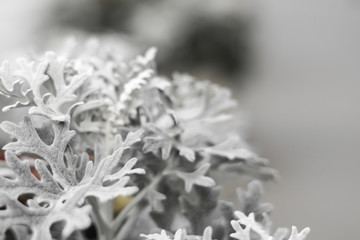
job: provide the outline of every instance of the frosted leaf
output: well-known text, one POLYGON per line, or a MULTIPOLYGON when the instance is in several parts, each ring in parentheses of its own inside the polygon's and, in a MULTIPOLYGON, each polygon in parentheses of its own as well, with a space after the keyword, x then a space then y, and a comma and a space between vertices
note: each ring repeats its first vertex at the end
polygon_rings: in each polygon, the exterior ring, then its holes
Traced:
POLYGON ((254 180, 248 184, 248 189, 249 190, 245 191, 240 188, 237 189, 237 194, 239 201, 241 205, 241 209, 245 214, 249 214, 252 212, 254 212, 256 220, 260 222, 263 218, 264 213, 268 214, 272 209, 272 205, 268 203, 264 203, 260 204, 260 199, 263 193, 263 191, 262 186, 260 182, 256 180, 254 180))
POLYGON ((216 155, 224 157, 230 160, 241 159, 249 159, 253 157, 254 155, 251 151, 246 148, 246 146, 242 146, 240 139, 236 136, 229 138, 226 140, 211 147, 206 148, 203 150, 207 153, 216 155))
POLYGON ((289 230, 286 228, 278 228, 275 232, 273 236, 274 238, 274 240, 284 240, 287 235, 288 235, 289 230))
POLYGON ((20 126, 9 122, 4 122, 0 125, 4 131, 14 136, 17 140, 4 146, 7 165, 15 172, 15 178, 0 177, 0 205, 5 207, 5 210, 0 210, 0 233, 3 234, 8 228, 18 225, 24 225, 30 227, 33 233, 31 239, 51 239, 50 227, 56 222, 64 222, 61 234, 65 238, 75 230, 80 230, 89 226, 91 222, 89 215, 91 207, 83 204, 86 196, 95 196, 101 203, 110 200, 120 195, 129 196, 138 191, 137 186, 127 186, 129 182, 129 174, 144 174, 144 169, 134 168, 137 159, 129 159, 123 168, 118 169, 119 162, 123 162, 123 154, 130 146, 138 140, 139 133, 129 133, 122 146, 115 150, 113 154, 102 159, 96 167, 90 160, 87 154, 82 154, 81 158, 72 152, 69 143, 75 132, 69 130, 69 122, 53 123, 53 140, 50 144, 43 141, 33 127, 30 119, 26 117, 20 126), (28 156, 35 156, 37 160, 24 159, 20 160, 19 155, 28 156), (27 195, 31 196, 25 198, 25 203, 19 202, 20 197, 27 195), (36 176, 32 171, 31 166, 35 163, 36 176))
POLYGON ((193 162, 195 161, 195 151, 190 148, 183 145, 178 145, 177 147, 179 151, 179 155, 185 157, 188 161, 193 162))
POLYGON ((208 171, 209 167, 210 169, 210 165, 209 163, 205 163, 200 167, 193 172, 189 173, 188 172, 184 172, 176 171, 176 175, 182 179, 184 179, 183 180, 185 184, 185 190, 189 193, 192 189, 194 184, 201 186, 207 187, 211 187, 215 186, 215 181, 211 178, 203 175, 208 171))
POLYGON ((204 231, 202 240, 212 240, 212 228, 210 227, 206 227, 204 231))
POLYGON ((83 229, 89 226, 91 221, 89 215, 91 208, 90 206, 74 207, 72 202, 61 203, 63 202, 54 202, 46 207, 42 207, 38 202, 28 200, 28 207, 17 201, 14 201, 7 193, 1 192, 0 197, 0 205, 5 205, 7 210, 0 211, 0 219, 1 223, 0 228, 0 233, 3 234, 10 226, 24 225, 29 226, 33 232, 31 238, 33 240, 41 239, 48 240, 52 239, 50 231, 51 225, 57 222, 64 221, 65 225, 62 232, 62 237, 67 238, 74 230, 83 229))
MULTIPOLYGON (((254 213, 250 213, 247 217, 243 212, 237 211, 233 214, 240 220, 235 221, 235 220, 231 221, 231 224, 235 231, 235 233, 232 233, 230 236, 240 240, 248 240, 252 239, 251 237, 250 230, 254 232, 259 236, 261 240, 279 240, 285 237, 287 231, 284 229, 280 229, 275 233, 274 237, 269 234, 259 223, 255 221, 254 217, 254 213)), ((297 228, 293 226, 292 231, 288 240, 304 240, 310 231, 311 230, 308 228, 303 229, 299 234, 297 228)))
MULTIPOLYGON (((179 149, 179 155, 185 157, 188 161, 193 162, 195 159, 195 151, 179 142, 176 138, 181 132, 181 129, 177 126, 171 126, 165 129, 161 129, 153 124, 146 124, 145 127, 151 135, 144 138, 144 145, 143 150, 145 153, 150 152, 158 153, 156 152, 161 149, 161 157, 163 160, 167 160, 173 147, 179 149)), ((175 121, 171 118, 172 125, 175 121)))
POLYGON ((56 108, 53 108, 48 105, 50 105, 50 101, 51 95, 49 94, 45 94, 42 99, 35 97, 34 96, 34 101, 36 105, 36 108, 35 106, 30 108, 29 110, 29 114, 31 114, 43 116, 53 121, 63 122, 65 121, 69 121, 70 119, 69 115, 71 110, 78 105, 82 104, 83 103, 78 103, 73 105, 69 108, 67 113, 65 114, 60 111, 57 111, 56 108))
POLYGON ((4 93, 10 94, 12 92, 14 84, 13 80, 10 74, 8 61, 3 61, 0 67, 0 91, 4 93))
POLYGON ((171 87, 171 82, 165 78, 161 77, 154 77, 152 78, 151 78, 149 83, 149 87, 152 88, 158 89, 162 91, 167 91, 165 90, 171 87))
MULTIPOLYGON (((25 93, 19 92, 24 96, 9 94, 7 95, 16 99, 21 99, 15 104, 4 108, 5 111, 15 107, 30 106, 29 114, 41 115, 51 120, 60 122, 69 121, 74 108, 82 104, 84 94, 79 95, 80 88, 82 92, 86 88, 84 84, 88 79, 88 74, 91 73, 91 69, 81 70, 75 71, 69 70, 69 62, 66 58, 58 57, 55 53, 49 52, 44 56, 45 60, 41 60, 33 62, 29 62, 24 59, 18 60, 19 64, 19 68, 12 73, 8 71, 8 75, 17 81, 25 82, 27 89, 25 93)), ((81 126, 83 128, 90 128, 89 124, 85 121, 81 126)), ((90 105, 94 109, 91 102, 81 109, 83 110, 90 105)), ((79 120, 78 115, 72 120, 79 120)), ((103 123, 97 122, 99 128, 103 123)), ((94 128, 95 123, 90 127, 94 128)))
POLYGON ((23 83, 20 79, 14 79, 10 72, 9 68, 9 64, 8 61, 5 61, 1 64, 0 69, 0 93, 5 95, 6 96, 11 96, 20 98, 25 97, 22 91, 21 92, 21 87, 23 83))
POLYGON ((231 220, 231 224, 235 231, 235 233, 230 234, 231 237, 236 239, 243 240, 250 240, 250 225, 249 225, 244 228, 242 228, 242 227, 238 221, 233 220, 232 222, 231 220))
POLYGON ((91 58, 91 62, 95 67, 97 70, 95 74, 96 77, 100 77, 105 79, 115 86, 118 86, 119 84, 119 79, 116 79, 114 75, 114 71, 116 67, 116 64, 112 63, 114 62, 108 61, 104 62, 97 58, 91 58))
POLYGON ((92 111, 100 108, 104 106, 106 106, 105 105, 104 101, 98 100, 91 100, 79 106, 74 110, 71 123, 73 128, 79 132, 99 132, 102 130, 103 126, 103 122, 99 121, 95 121, 91 119, 91 115, 85 115, 90 111, 92 111))
MULTIPOLYGON (((126 169, 122 171, 122 169, 118 172, 114 174, 109 174, 109 169, 114 169, 110 165, 114 165, 114 160, 118 160, 117 158, 121 157, 123 149, 119 149, 112 155, 102 160, 98 166, 95 171, 92 162, 88 163, 86 168, 84 177, 78 186, 73 187, 74 191, 83 192, 84 197, 89 196, 93 196, 98 198, 100 202, 105 202, 114 198, 120 195, 124 196, 128 196, 132 195, 138 191, 138 187, 134 186, 126 186, 130 180, 129 176, 125 176, 125 174, 142 174, 145 172, 141 169, 127 170, 126 169), (111 181, 112 183, 106 184, 107 181, 111 181)), ((128 164, 133 166, 135 160, 132 162, 128 164)), ((126 168, 130 168, 128 165, 126 168)))
POLYGON ((163 194, 155 190, 152 189, 148 192, 147 196, 149 203, 152 209, 153 210, 159 212, 164 211, 164 208, 162 204, 162 201, 166 199, 166 196, 163 194))
POLYGON ((145 235, 146 234, 141 234, 140 237, 142 237, 148 240, 172 240, 167 234, 165 230, 162 230, 160 234, 157 233, 145 235))
POLYGON ((191 120, 196 120, 201 121, 204 119, 210 119, 236 106, 236 102, 231 98, 231 94, 229 90, 206 81, 198 81, 189 75, 183 74, 174 74, 173 79, 174 77, 173 83, 175 87, 171 97, 179 106, 175 109, 180 119, 188 121, 191 120))
POLYGON ((169 157, 172 146, 172 141, 161 136, 157 136, 153 137, 145 137, 144 140, 145 144, 144 145, 143 150, 145 153, 149 152, 153 152, 159 149, 161 149, 161 155, 163 160, 167 160, 169 157))
POLYGON ((132 96, 136 90, 140 90, 147 82, 145 81, 152 76, 153 72, 151 69, 148 69, 140 73, 134 78, 132 79, 124 85, 124 90, 120 96, 120 103, 125 103, 132 100, 132 96))
POLYGON ((74 176, 69 173, 64 161, 64 153, 71 138, 75 135, 75 131, 70 131, 68 124, 53 124, 54 138, 52 145, 48 145, 42 141, 33 127, 30 118, 26 117, 25 116, 24 121, 20 126, 6 121, 1 123, 1 128, 7 133, 17 139, 17 141, 9 143, 3 147, 7 150, 13 151, 17 154, 28 153, 34 154, 44 160, 51 167, 54 177, 60 180, 61 184, 65 186, 73 185, 76 183, 74 176))
POLYGON ((45 73, 46 70, 48 66, 48 62, 46 61, 42 61, 36 65, 35 66, 35 62, 30 62, 25 59, 25 58, 21 58, 17 60, 17 63, 19 67, 14 73, 14 75, 21 78, 26 81, 29 85, 35 97, 42 98, 41 92, 41 88, 42 86, 49 78, 45 73))
MULTIPOLYGON (((106 175, 104 179, 104 181, 111 181, 118 180, 122 178, 126 175, 131 174, 145 174, 145 173, 144 169, 139 168, 133 169, 137 161, 137 159, 135 158, 131 158, 133 159, 128 160, 125 165, 121 168, 121 170, 111 175, 106 175)), ((104 159, 103 161, 105 161, 104 159)))
POLYGON ((141 64, 145 66, 150 64, 153 60, 154 61, 157 51, 157 48, 153 47, 152 47, 148 49, 144 55, 145 56, 141 56, 141 55, 136 58, 136 61, 141 64))
POLYGON ((14 72, 10 72, 7 62, 3 63, 0 72, 0 92, 5 95, 13 98, 17 100, 14 104, 4 107, 3 111, 18 107, 31 107, 28 114, 32 114, 44 116, 54 121, 59 121, 61 122, 70 120, 70 114, 73 109, 80 104, 82 104, 76 92, 88 79, 87 73, 71 75, 65 75, 65 65, 68 61, 62 57, 57 57, 55 53, 48 52, 43 60, 35 62, 30 62, 23 58, 17 59, 18 67, 14 72), (22 85, 26 85, 26 91, 21 91, 22 85))
POLYGON ((262 240, 272 240, 272 237, 263 229, 263 225, 262 227, 261 224, 255 221, 255 217, 254 213, 251 213, 247 216, 243 213, 239 211, 235 211, 235 216, 239 219, 238 222, 243 225, 248 226, 261 237, 262 240))
POLYGON ((142 137, 144 133, 144 130, 142 129, 140 129, 135 132, 129 132, 124 140, 120 137, 119 140, 118 145, 124 145, 129 146, 133 144, 142 140, 142 137))
POLYGON ((173 237, 169 236, 166 232, 165 230, 161 230, 161 232, 160 234, 156 233, 152 234, 145 235, 147 234, 141 234, 140 237, 141 237, 148 240, 212 240, 212 228, 209 226, 205 228, 205 229, 202 236, 190 235, 187 234, 186 230, 182 229, 178 229, 175 233, 173 237))
POLYGON ((36 114, 45 116, 50 119, 55 120, 64 121, 69 118, 70 113, 73 108, 78 105, 83 103, 78 101, 78 97, 75 93, 88 79, 87 74, 74 75, 65 79, 64 72, 64 68, 66 61, 65 59, 56 56, 56 54, 51 52, 46 53, 46 58, 49 63, 48 71, 46 72, 51 79, 53 83, 54 87, 54 93, 50 94, 47 101, 38 102, 36 107, 31 107, 29 114, 36 114), (66 111, 62 110, 64 105, 69 105, 66 107, 66 111))
MULTIPOLYGON (((275 169, 271 168, 264 164, 260 163, 248 163, 241 161, 234 162, 224 161, 216 163, 219 165, 217 169, 221 171, 225 171, 232 172, 239 174, 247 175, 252 177, 258 179, 265 181, 270 181, 268 180, 276 181, 279 179, 279 175, 277 171, 275 169)), ((217 164, 213 164, 214 167, 217 164)))
POLYGON ((291 234, 289 240, 304 240, 309 233, 310 232, 310 228, 305 228, 299 233, 296 227, 294 225, 292 228, 291 234))
POLYGON ((53 52, 46 53, 46 58, 49 62, 49 67, 46 73, 50 76, 55 87, 55 92, 52 96, 51 103, 53 107, 58 109, 66 103, 76 102, 78 98, 76 91, 88 80, 88 76, 86 73, 70 76, 65 77, 64 72, 65 72, 64 68, 67 61, 66 59, 59 57, 53 52))
POLYGON ((30 170, 31 160, 19 160, 17 156, 11 151, 6 151, 6 159, 8 165, 15 173, 18 179, 14 180, 6 178, 0 178, 0 183, 1 189, 6 191, 10 196, 14 196, 19 195, 19 189, 24 192, 29 194, 29 193, 45 195, 47 199, 48 198, 53 199, 57 198, 61 193, 62 195, 62 190, 47 168, 43 161, 39 160, 35 161, 36 170, 37 170, 41 177, 41 182, 36 178, 30 170))
MULTIPOLYGON (((4 61, 0 68, 0 93, 8 97, 16 98, 16 103, 6 106, 4 106, 2 110, 5 112, 13 108, 27 106, 33 104, 33 100, 34 96, 32 89, 27 89, 26 91, 22 91, 22 87, 24 83, 24 81, 21 76, 14 76, 10 71, 8 62, 4 61)), ((18 60, 26 65, 26 60, 22 59, 18 60)))

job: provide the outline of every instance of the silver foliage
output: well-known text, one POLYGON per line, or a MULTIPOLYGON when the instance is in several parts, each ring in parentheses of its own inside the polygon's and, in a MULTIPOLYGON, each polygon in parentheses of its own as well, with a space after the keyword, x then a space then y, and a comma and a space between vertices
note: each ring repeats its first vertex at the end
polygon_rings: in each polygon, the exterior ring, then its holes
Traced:
MULTIPOLYGON (((259 182, 250 183, 248 192, 237 190, 243 213, 234 211, 231 203, 219 200, 220 190, 210 175, 215 171, 230 171, 255 178, 268 180, 277 178, 277 172, 267 166, 267 161, 256 155, 234 131, 230 124, 236 103, 232 98, 229 90, 205 81, 199 81, 188 75, 176 74, 171 79, 158 75, 154 60, 156 51, 153 47, 144 54, 129 61, 120 60, 120 53, 104 48, 93 42, 89 45, 79 46, 62 56, 49 52, 32 61, 23 58, 18 60, 14 71, 10 71, 9 62, 4 62, 0 69, 0 92, 15 102, 2 110, 24 107, 28 109, 28 114, 21 123, 3 122, 0 127, 15 140, 4 147, 6 162, 0 166, 0 237, 20 239, 137 239, 142 238, 155 240, 226 239, 234 238, 244 240, 253 239, 254 232, 265 240, 272 239, 268 233, 269 222, 266 214, 272 209, 269 205, 259 203, 261 187, 259 182), (113 200, 119 196, 133 196, 119 213, 113 214, 113 200), (97 233, 92 237, 85 233, 90 229, 97 233)), ((307 234, 307 229, 298 233, 295 227, 288 240, 303 240, 307 234)), ((287 231, 281 229, 274 234, 274 240, 284 240, 287 231)))

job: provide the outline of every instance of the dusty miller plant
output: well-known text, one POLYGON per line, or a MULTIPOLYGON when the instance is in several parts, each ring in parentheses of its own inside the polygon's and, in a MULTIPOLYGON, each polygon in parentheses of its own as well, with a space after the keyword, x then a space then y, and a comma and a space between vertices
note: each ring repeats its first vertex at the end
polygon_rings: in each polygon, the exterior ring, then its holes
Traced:
POLYGON ((22 58, 10 67, 8 62, 3 62, 0 69, 0 92, 13 100, 13 104, 4 107, 3 111, 19 108, 27 108, 27 114, 19 124, 6 121, 1 123, 1 128, 12 137, 13 141, 4 146, 5 157, 0 166, 0 239, 42 240, 53 239, 98 239, 102 240, 119 239, 180 240, 201 239, 206 240, 219 239, 303 240, 309 231, 308 227, 299 233, 294 226, 289 235, 286 229, 280 228, 272 235, 268 215, 272 205, 259 202, 262 190, 259 180, 268 180, 276 177, 275 171, 268 167, 266 161, 254 154, 231 127, 232 111, 236 103, 231 97, 229 90, 205 81, 199 81, 187 75, 175 74, 171 80, 157 74, 154 59, 156 51, 152 49, 130 61, 121 60, 121 53, 89 44, 58 55, 52 52, 29 59, 22 58), (210 175, 216 171, 231 171, 243 176, 247 175, 254 179, 248 186, 248 190, 237 189, 241 209, 234 211, 231 203, 219 199, 220 189, 210 175), (120 197, 128 202, 119 212, 114 213, 114 201, 120 197))

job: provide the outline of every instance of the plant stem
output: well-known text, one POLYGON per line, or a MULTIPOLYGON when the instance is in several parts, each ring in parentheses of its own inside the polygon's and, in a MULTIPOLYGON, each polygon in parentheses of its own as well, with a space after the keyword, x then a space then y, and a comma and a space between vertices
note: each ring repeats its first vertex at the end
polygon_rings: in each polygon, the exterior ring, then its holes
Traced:
POLYGON ((136 220, 140 211, 139 207, 137 205, 133 210, 131 216, 130 216, 122 227, 113 239, 116 240, 121 240, 125 239, 126 235, 127 237, 130 232, 131 232, 130 229, 136 220))
MULTIPOLYGON (((104 143, 105 147, 105 156, 110 155, 111 155, 111 150, 113 146, 113 145, 109 144, 112 142, 111 139, 112 135, 111 130, 111 124, 109 120, 106 121, 105 136, 104 143)), ((113 149, 114 152, 117 149, 113 149)))
MULTIPOLYGON (((118 237, 123 237, 124 233, 126 230, 132 223, 127 224, 127 226, 123 228, 125 229, 120 229, 130 212, 135 209, 136 211, 140 211, 140 209, 136 208, 134 208, 140 201, 144 199, 149 190, 153 189, 162 179, 164 175, 166 175, 168 170, 173 168, 174 160, 176 154, 174 150, 169 157, 167 165, 165 169, 155 177, 152 179, 151 183, 139 192, 135 197, 118 215, 114 220, 111 225, 110 230, 111 228, 113 232, 113 236, 116 235, 115 239, 120 240, 122 239, 118 237)), ((130 222, 134 222, 135 221, 135 217, 133 217, 130 222)))
POLYGON ((152 182, 137 194, 135 198, 121 211, 115 219, 112 224, 111 229, 114 229, 115 231, 120 228, 120 227, 126 219, 126 218, 128 214, 133 208, 136 205, 145 197, 148 191, 154 187, 159 183, 163 176, 164 175, 160 174, 154 178, 152 182))
POLYGON ((102 215, 100 211, 99 205, 95 199, 88 198, 87 201, 92 207, 92 209, 93 207, 92 216, 94 219, 95 224, 99 239, 102 240, 106 240, 111 239, 111 236, 109 234, 109 225, 105 220, 102 215))

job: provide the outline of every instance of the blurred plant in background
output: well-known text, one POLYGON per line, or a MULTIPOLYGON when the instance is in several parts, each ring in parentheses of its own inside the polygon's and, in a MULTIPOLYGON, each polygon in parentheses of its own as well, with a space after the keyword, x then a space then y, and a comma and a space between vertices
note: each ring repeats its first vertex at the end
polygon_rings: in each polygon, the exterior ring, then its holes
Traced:
POLYGON ((244 1, 225 0, 221 1, 193 1, 189 0, 179 1, 149 0, 145 1, 117 0, 96 0, 86 1, 82 0, 71 3, 65 2, 60 2, 54 5, 52 13, 48 23, 49 27, 57 29, 61 28, 82 31, 87 33, 104 35, 113 33, 122 34, 128 37, 130 41, 135 42, 142 51, 149 46, 155 46, 160 50, 157 63, 160 71, 170 75, 175 71, 182 71, 216 80, 218 76, 225 80, 241 80, 240 76, 249 67, 250 59, 249 25, 251 20, 250 14, 246 11, 248 4, 244 1))

